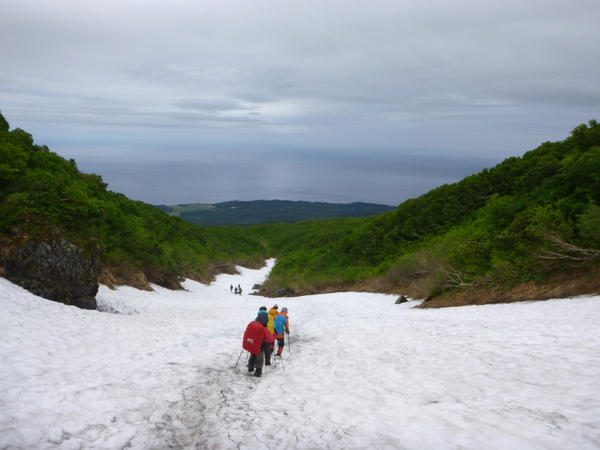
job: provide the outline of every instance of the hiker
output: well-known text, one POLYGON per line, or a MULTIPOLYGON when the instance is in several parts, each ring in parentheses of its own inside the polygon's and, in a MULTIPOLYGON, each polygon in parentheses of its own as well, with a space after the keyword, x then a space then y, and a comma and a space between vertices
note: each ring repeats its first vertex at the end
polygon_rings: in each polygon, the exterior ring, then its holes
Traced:
POLYGON ((230 285, 230 292, 233 292, 233 285, 230 285))
MULTIPOLYGON (((277 304, 273 304, 275 305, 268 311, 270 317, 273 322, 273 334, 277 334, 274 328, 274 320, 277 314, 279 313, 277 304)), ((270 348, 271 354, 274 352, 275 348, 275 342, 271 343, 270 348)))
POLYGON ((242 296, 242 289, 240 285, 239 284, 237 289, 240 296, 241 294, 242 296))
POLYGON ((236 287, 234 291, 234 294, 237 295, 238 293, 238 288, 236 287))
POLYGON ((275 337, 267 328, 268 320, 267 314, 259 314, 257 318, 248 325, 243 336, 243 348, 251 354, 248 363, 248 372, 254 371, 254 377, 261 377, 264 359, 263 348, 263 344, 265 341, 274 343, 275 337))
POLYGON ((270 367, 271 363, 271 357, 274 347, 274 341, 276 336, 274 326, 274 320, 272 316, 267 313, 267 309, 265 306, 261 306, 258 315, 263 314, 267 316, 268 320, 267 327, 270 332, 274 335, 274 340, 271 342, 265 341, 263 344, 263 351, 265 359, 265 365, 270 367))
POLYGON ((276 303, 268 312, 273 318, 279 313, 278 309, 278 305, 276 303))
POLYGON ((276 356, 281 356, 285 343, 285 333, 289 334, 290 330, 289 323, 288 311, 287 307, 283 307, 281 311, 274 319, 275 331, 277 334, 277 339, 278 347, 276 356))

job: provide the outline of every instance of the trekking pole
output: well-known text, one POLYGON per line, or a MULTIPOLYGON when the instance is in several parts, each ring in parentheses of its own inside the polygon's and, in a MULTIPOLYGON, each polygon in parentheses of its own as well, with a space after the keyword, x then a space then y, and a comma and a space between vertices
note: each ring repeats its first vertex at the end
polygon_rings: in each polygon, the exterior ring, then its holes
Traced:
POLYGON ((243 348, 242 350, 234 367, 234 369, 236 368, 238 364, 242 354, 244 350, 243 348))
POLYGON ((289 331, 287 335, 288 339, 288 344, 289 354, 291 357, 291 341, 289 333, 289 331))
POLYGON ((281 356, 280 358, 283 370, 284 372, 285 370, 285 366, 283 360, 283 359, 281 356))

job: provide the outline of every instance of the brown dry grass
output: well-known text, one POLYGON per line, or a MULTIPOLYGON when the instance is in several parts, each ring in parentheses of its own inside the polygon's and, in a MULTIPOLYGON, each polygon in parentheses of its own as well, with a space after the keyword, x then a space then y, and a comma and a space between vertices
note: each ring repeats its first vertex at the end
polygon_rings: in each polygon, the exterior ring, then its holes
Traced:
POLYGON ((181 282, 186 278, 205 284, 209 284, 214 281, 217 275, 224 274, 238 274, 237 266, 240 266, 253 269, 259 269, 265 266, 266 262, 260 259, 251 259, 232 262, 212 261, 208 263, 205 267, 196 267, 178 276, 156 267, 146 267, 143 271, 131 265, 120 262, 104 267, 98 279, 99 283, 105 285, 111 289, 116 289, 117 286, 130 286, 141 290, 152 291, 151 283, 173 290, 179 290, 183 289, 181 282))
POLYGON ((257 270, 263 268, 267 265, 266 260, 259 258, 256 258, 252 259, 248 259, 240 260, 236 261, 235 265, 243 267, 248 269, 257 270))
POLYGON ((558 277, 547 283, 538 283, 530 281, 511 287, 498 286, 491 288, 473 289, 460 292, 453 292, 434 298, 423 303, 420 308, 435 308, 502 303, 507 303, 536 300, 544 300, 556 298, 567 298, 582 295, 600 294, 600 278, 599 270, 595 269, 588 272, 570 276, 565 275, 558 277))
MULTIPOLYGON (((435 279, 428 277, 413 280, 405 285, 399 285, 386 276, 366 280, 353 284, 330 284, 315 286, 295 286, 292 295, 297 296, 353 291, 358 292, 371 292, 406 296, 415 299, 428 298, 420 307, 425 308, 437 308, 502 303, 572 297, 580 295, 600 294, 600 268, 597 267, 574 275, 566 275, 558 276, 546 283, 527 282, 514 286, 499 286, 456 291, 437 296, 430 295, 436 287, 435 279)), ((112 289, 122 285, 132 286, 142 290, 152 291, 150 282, 172 289, 181 289, 181 278, 170 275, 158 270, 147 270, 143 272, 129 267, 112 267, 103 269, 98 281, 112 289)), ((188 278, 207 284, 214 281, 215 276, 222 273, 237 274, 236 265, 257 269, 265 265, 265 261, 239 261, 235 263, 212 263, 200 274, 183 274, 188 278)), ((265 287, 257 295, 272 297, 275 288, 265 287)))
POLYGON ((110 268, 111 269, 104 267, 98 279, 98 282, 105 285, 111 289, 116 289, 117 286, 131 286, 141 290, 149 291, 153 291, 148 280, 142 271, 129 268, 120 267, 110 268))
MULTIPOLYGON (((315 287, 294 288, 293 296, 298 296, 339 292, 371 292, 406 296, 415 299, 428 299, 419 307, 424 308, 437 308, 500 303, 507 303, 558 298, 567 298, 582 295, 600 294, 600 268, 592 268, 574 275, 563 275, 554 277, 551 281, 540 283, 529 281, 512 287, 500 286, 456 291, 437 296, 431 296, 432 290, 436 288, 435 280, 427 277, 415 280, 404 286, 400 286, 386 277, 374 278, 351 285, 323 285, 315 287)), ((271 297, 273 292, 269 289, 264 289, 258 294, 267 297, 271 297)))
POLYGON ((180 276, 172 273, 161 268, 155 267, 146 267, 143 272, 148 282, 172 290, 182 290, 184 289, 181 283, 185 280, 180 276))

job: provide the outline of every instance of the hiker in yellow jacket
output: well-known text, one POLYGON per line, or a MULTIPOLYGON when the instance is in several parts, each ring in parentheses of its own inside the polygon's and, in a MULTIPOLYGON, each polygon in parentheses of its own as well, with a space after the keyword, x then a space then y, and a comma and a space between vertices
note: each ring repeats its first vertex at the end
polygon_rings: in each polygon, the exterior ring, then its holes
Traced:
MULTIPOLYGON (((265 362, 266 367, 271 365, 271 356, 274 349, 274 342, 269 342, 265 341, 263 345, 263 350, 265 362)), ((268 316, 267 328, 271 334, 275 335, 274 319, 273 315, 267 313, 267 309, 264 305, 259 310, 259 316, 262 312, 268 316)))
POLYGON ((274 318, 276 316, 279 314, 278 307, 278 306, 276 303, 268 312, 269 315, 274 318))

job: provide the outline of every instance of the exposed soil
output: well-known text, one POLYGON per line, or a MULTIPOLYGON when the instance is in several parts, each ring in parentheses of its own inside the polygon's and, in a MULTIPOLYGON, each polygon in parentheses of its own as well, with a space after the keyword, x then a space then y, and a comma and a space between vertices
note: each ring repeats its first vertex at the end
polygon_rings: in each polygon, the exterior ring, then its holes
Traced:
MULTIPOLYGON (((600 268, 595 268, 575 275, 563 275, 555 277, 550 281, 542 283, 530 281, 514 286, 499 286, 465 290, 452 292, 429 298, 419 308, 436 308, 504 303, 574 297, 582 295, 600 294, 600 268)), ((292 297, 339 292, 370 292, 397 295, 405 295, 410 298, 419 299, 427 297, 430 287, 426 282, 413 282, 404 289, 395 286, 385 277, 367 280, 358 284, 342 284, 313 287, 291 290, 284 297, 292 297)), ((117 286, 126 285, 143 290, 152 290, 150 283, 156 283, 156 280, 147 278, 143 271, 135 270, 123 270, 123 268, 105 268, 99 278, 99 282, 113 289, 117 286)), ((212 269, 206 279, 191 278, 209 285, 219 273, 236 273, 235 265, 221 265, 212 269)), ((173 283, 166 283, 163 278, 159 284, 172 289, 182 289, 177 280, 169 280, 173 283)), ((262 288, 256 295, 274 298, 274 290, 262 288)), ((245 262, 244 266, 259 266, 265 262, 253 264, 245 262)))
POLYGON ((130 286, 141 290, 152 291, 153 289, 142 271, 112 269, 104 268, 103 269, 98 279, 98 283, 105 285, 111 289, 116 289, 117 286, 130 286))
POLYGON ((497 286, 492 288, 476 289, 459 292, 450 293, 425 301, 420 308, 434 308, 501 303, 509 303, 522 301, 541 300, 575 297, 581 295, 590 295, 600 293, 600 271, 596 269, 588 273, 571 276, 564 275, 546 283, 538 283, 531 281, 512 287, 497 286))
POLYGON ((113 265, 109 267, 104 267, 98 279, 98 283, 105 285, 111 289, 115 289, 118 286, 130 286, 141 290, 152 291, 151 284, 156 284, 171 290, 179 290, 183 289, 181 282, 186 278, 205 284, 209 284, 213 282, 218 274, 238 274, 237 266, 253 269, 259 269, 265 266, 266 262, 260 259, 253 260, 247 260, 231 262, 212 262, 201 272, 197 272, 183 273, 182 276, 176 275, 157 267, 146 267, 143 271, 136 267, 129 265, 113 265))

